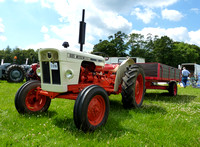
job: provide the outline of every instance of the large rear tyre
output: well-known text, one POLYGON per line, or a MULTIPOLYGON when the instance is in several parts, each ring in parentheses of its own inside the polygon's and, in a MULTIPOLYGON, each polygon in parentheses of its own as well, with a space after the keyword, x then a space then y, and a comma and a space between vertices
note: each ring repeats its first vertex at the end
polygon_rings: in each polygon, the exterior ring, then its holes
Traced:
POLYGON ((136 108, 142 107, 141 106, 143 102, 145 91, 145 78, 143 69, 140 66, 136 65, 131 65, 125 73, 125 76, 123 77, 122 88, 122 101, 124 108, 129 109, 133 107, 136 108))
POLYGON ((6 71, 6 78, 8 82, 12 82, 16 83, 21 82, 24 80, 25 75, 25 71, 23 67, 19 65, 12 65, 8 67, 6 71))
POLYGON ((34 113, 43 112, 47 111, 50 105, 51 101, 51 99, 49 97, 37 94, 37 87, 40 87, 41 85, 40 81, 32 80, 34 81, 29 81, 25 83, 20 87, 15 96, 15 106, 18 112, 23 114, 26 113, 34 113))
POLYGON ((178 89, 177 88, 177 83, 173 81, 174 82, 170 82, 169 85, 169 89, 168 89, 170 97, 171 96, 176 96, 177 94, 178 89))
POLYGON ((95 130, 101 126, 105 124, 108 118, 109 112, 110 107, 109 100, 107 93, 102 87, 95 85, 91 85, 82 90, 79 94, 76 100, 74 107, 74 121, 77 128, 80 129, 85 132, 91 132, 95 130))

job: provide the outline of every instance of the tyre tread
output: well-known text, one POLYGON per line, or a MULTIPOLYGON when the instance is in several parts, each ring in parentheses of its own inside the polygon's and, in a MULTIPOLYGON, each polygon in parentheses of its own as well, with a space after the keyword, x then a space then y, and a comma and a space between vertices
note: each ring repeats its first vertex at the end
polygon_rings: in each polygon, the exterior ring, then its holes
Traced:
MULTIPOLYGON (((141 67, 141 66, 133 64, 134 65, 131 65, 125 73, 125 75, 122 79, 122 91, 121 93, 122 97, 122 101, 124 108, 128 109, 134 107, 136 108, 141 106, 141 104, 139 105, 137 105, 135 101, 135 97, 134 95, 135 89, 133 88, 135 84, 136 80, 137 77, 139 72, 141 73, 143 77, 143 81, 145 81, 144 78, 144 72, 142 68, 141 67)), ((143 95, 142 100, 143 102, 144 93, 143 91, 143 95)), ((144 83, 146 82, 142 83, 145 85, 144 83)))

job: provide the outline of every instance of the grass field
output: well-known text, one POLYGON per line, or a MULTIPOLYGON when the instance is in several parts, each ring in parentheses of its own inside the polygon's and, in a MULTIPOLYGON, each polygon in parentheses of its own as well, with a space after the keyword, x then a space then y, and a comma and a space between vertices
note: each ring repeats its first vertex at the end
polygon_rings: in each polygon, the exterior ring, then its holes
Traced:
POLYGON ((121 95, 110 95, 110 113, 106 125, 97 130, 93 133, 84 133, 76 129, 73 120, 73 107, 75 101, 71 100, 57 99, 52 100, 51 105, 48 112, 36 115, 19 115, 15 108, 14 101, 15 93, 22 84, 23 83, 16 84, 8 83, 5 81, 0 81, 0 146, 200 146, 200 89, 196 89, 191 87, 183 88, 178 88, 178 96, 174 97, 167 96, 167 91, 159 90, 147 90, 142 108, 138 109, 125 110, 122 105, 121 100, 121 95))

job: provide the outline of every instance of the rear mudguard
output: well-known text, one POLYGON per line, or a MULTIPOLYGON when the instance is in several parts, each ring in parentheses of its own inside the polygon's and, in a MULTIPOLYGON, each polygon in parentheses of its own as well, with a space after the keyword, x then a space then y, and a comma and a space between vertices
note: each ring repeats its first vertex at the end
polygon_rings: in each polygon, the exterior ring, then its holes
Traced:
POLYGON ((128 57, 127 60, 124 60, 119 67, 117 71, 115 80, 114 91, 117 92, 119 88, 120 83, 121 85, 122 80, 123 76, 124 78, 125 72, 129 66, 135 63, 134 60, 128 57))

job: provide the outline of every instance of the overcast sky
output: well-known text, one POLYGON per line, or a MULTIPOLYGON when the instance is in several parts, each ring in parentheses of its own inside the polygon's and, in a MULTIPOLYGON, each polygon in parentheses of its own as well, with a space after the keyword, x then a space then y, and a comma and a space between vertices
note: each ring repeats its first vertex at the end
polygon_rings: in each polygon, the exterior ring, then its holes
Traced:
POLYGON ((79 50, 78 38, 79 28, 79 22, 82 18, 82 9, 85 9, 85 20, 87 24, 86 33, 86 43, 84 47, 84 51, 92 51, 93 45, 98 43, 100 39, 107 39, 108 35, 112 35, 118 31, 121 31, 127 34, 133 33, 139 33, 145 35, 149 33, 160 36, 167 35, 175 41, 181 41, 200 46, 200 0, 0 0, 0 49, 6 48, 8 45, 12 48, 19 47, 24 49, 31 48, 37 49, 38 48, 47 48, 45 47, 62 48, 63 41, 68 41, 71 49, 79 50))

